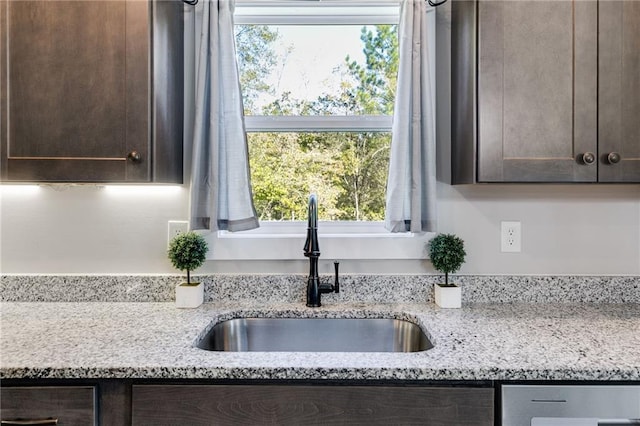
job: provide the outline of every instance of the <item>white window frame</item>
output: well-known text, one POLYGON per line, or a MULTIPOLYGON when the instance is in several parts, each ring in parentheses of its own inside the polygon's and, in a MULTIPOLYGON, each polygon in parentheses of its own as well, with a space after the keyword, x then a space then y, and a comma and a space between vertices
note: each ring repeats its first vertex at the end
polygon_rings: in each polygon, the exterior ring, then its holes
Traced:
MULTIPOLYGON (((398 24, 399 1, 377 0, 362 1, 352 0, 299 0, 278 1, 269 0, 236 0, 235 24, 294 25, 313 25, 346 24, 359 25, 398 24), (318 14, 317 7, 323 8, 318 14)), ((318 227, 322 256, 329 259, 423 259, 427 257, 425 244, 433 233, 389 233, 382 222, 320 221, 318 227)), ((206 258, 213 260, 290 260, 303 259, 302 250, 306 237, 307 221, 289 221, 279 222, 261 222, 259 229, 240 232, 216 231, 207 236, 210 249, 206 258)), ((391 132, 392 116, 259 116, 245 116, 246 132, 291 131, 320 131, 391 132)), ((432 29, 430 52, 435 52, 435 9, 430 8, 427 15, 432 29)), ((432 75, 435 75, 435 61, 432 61, 432 75)), ((433 94, 436 86, 432 81, 433 94)))

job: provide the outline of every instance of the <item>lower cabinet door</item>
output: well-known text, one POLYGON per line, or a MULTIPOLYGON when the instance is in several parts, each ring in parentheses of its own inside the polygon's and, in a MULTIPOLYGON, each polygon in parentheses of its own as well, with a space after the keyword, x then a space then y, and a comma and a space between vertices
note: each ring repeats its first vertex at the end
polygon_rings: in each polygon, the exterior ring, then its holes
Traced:
POLYGON ((362 425, 479 425, 494 426, 494 391, 490 388, 373 386, 279 385, 134 385, 132 391, 132 425, 139 425, 362 425))
POLYGON ((87 426, 96 424, 96 394, 95 387, 69 386, 23 387, 4 387, 0 388, 0 418, 3 426, 14 425, 34 425, 87 426))

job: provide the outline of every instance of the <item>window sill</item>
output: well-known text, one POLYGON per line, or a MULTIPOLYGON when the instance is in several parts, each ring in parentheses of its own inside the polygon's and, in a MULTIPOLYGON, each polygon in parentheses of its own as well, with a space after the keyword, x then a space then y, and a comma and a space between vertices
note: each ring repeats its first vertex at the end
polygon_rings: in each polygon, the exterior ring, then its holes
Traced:
MULTIPOLYGON (((381 223, 319 222, 318 233, 321 255, 325 259, 426 259, 426 243, 433 233, 390 233, 384 229, 381 223)), ((208 260, 304 260, 303 248, 306 238, 306 222, 265 222, 256 230, 234 233, 223 231, 214 232, 206 236, 210 249, 207 255, 208 260)))

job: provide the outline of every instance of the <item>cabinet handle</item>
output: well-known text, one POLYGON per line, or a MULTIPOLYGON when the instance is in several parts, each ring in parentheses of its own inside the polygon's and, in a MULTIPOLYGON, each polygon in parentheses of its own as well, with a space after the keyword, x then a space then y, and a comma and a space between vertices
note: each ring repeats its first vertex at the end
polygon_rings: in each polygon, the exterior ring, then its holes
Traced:
POLYGON ((594 163, 596 159, 596 157, 594 153, 590 152, 587 152, 582 155, 582 162, 585 164, 589 165, 594 163))
POLYGON ((21 426, 36 425, 43 426, 58 425, 58 418, 50 418, 48 419, 26 419, 4 420, 0 421, 0 425, 13 426, 21 426))
POLYGON ((616 152, 612 152, 607 155, 607 160, 609 164, 615 164, 619 162, 620 162, 621 158, 620 154, 616 152))
POLYGON ((139 152, 135 151, 131 151, 127 156, 127 159, 135 163, 137 163, 141 161, 142 159, 142 157, 139 152))

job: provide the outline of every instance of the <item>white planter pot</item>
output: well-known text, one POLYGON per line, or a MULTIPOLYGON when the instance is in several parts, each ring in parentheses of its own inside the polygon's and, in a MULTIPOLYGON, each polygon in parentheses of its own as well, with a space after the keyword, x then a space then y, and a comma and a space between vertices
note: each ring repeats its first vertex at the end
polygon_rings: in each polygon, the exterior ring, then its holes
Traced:
POLYGON ((192 283, 190 286, 185 283, 176 286, 176 307, 181 308, 195 308, 199 306, 203 303, 204 297, 204 283, 192 283))
POLYGON ((435 302, 439 307, 444 308, 461 308, 461 287, 456 286, 448 287, 442 286, 438 284, 434 284, 435 296, 435 302))

